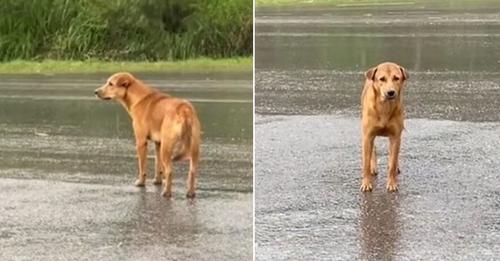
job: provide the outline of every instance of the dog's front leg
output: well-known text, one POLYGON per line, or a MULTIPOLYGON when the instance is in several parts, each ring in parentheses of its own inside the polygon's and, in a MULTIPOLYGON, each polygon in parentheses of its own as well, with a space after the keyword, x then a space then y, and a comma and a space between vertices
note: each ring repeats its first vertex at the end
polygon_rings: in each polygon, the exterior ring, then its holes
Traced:
POLYGON ((371 158, 370 171, 373 176, 376 176, 378 174, 377 171, 377 158, 375 144, 372 149, 371 158))
POLYGON ((397 175, 399 170, 398 165, 400 146, 401 138, 401 134, 399 133, 395 135, 391 135, 389 138, 390 143, 389 160, 389 172, 387 184, 387 190, 392 191, 390 192, 396 191, 398 190, 397 177, 397 175))
POLYGON ((139 169, 138 178, 135 182, 136 187, 137 186, 143 186, 145 185, 146 177, 146 172, 145 174, 146 168, 147 147, 147 140, 145 139, 136 139, 136 147, 138 159, 138 167, 139 169))
POLYGON ((370 133, 366 130, 364 130, 363 133, 362 157, 362 161, 363 175, 362 184, 360 189, 363 191, 370 191, 373 189, 372 182, 371 164, 371 159, 375 136, 370 133))

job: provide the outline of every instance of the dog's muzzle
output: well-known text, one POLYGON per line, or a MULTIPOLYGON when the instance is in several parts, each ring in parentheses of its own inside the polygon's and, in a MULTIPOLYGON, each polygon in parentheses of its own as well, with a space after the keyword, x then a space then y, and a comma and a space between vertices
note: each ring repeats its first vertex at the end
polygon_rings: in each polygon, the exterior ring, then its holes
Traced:
POLYGON ((96 89, 94 92, 95 96, 99 98, 99 99, 106 100, 110 100, 111 98, 106 97, 102 97, 99 91, 99 89, 96 89))
POLYGON ((397 95, 396 91, 393 90, 386 92, 386 96, 385 94, 386 99, 390 100, 395 99, 397 95))

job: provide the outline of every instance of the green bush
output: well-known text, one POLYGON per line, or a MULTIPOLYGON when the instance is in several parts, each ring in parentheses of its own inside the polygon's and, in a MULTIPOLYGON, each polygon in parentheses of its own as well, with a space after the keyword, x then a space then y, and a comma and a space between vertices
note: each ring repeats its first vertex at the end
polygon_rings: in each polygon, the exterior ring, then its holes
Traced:
POLYGON ((80 0, 0 0, 0 60, 5 61, 17 59, 33 60, 46 59, 70 59, 74 60, 89 59, 114 60, 172 60, 192 58, 203 56, 217 58, 237 56, 247 56, 252 54, 252 0, 80 0))

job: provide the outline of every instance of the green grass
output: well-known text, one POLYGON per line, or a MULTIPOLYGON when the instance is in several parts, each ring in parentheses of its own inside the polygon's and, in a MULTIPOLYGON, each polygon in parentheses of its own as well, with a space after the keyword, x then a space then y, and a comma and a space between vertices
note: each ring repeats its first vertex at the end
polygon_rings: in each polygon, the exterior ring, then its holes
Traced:
POLYGON ((40 62, 17 60, 0 63, 0 74, 54 74, 77 73, 111 73, 119 71, 140 72, 251 72, 253 68, 253 64, 252 57, 244 57, 240 58, 232 58, 220 59, 200 58, 180 61, 134 62, 127 61, 121 62, 113 62, 93 60, 81 61, 71 61, 45 60, 40 62))
POLYGON ((77 60, 98 59, 102 60, 167 61, 202 57, 223 58, 252 55, 252 39, 253 31, 252 0, 78 0, 1 0, 0 9, 0 61, 53 59, 58 60, 77 60))

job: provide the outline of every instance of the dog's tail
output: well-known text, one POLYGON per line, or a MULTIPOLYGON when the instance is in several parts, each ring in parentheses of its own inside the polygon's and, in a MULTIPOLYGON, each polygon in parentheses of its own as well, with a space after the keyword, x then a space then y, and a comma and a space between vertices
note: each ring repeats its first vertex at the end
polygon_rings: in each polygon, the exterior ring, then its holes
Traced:
POLYGON ((177 113, 180 118, 183 121, 182 126, 181 137, 183 146, 182 153, 175 155, 173 159, 174 161, 179 160, 187 156, 194 156, 190 154, 196 153, 196 157, 199 152, 199 148, 201 141, 201 136, 200 123, 196 112, 193 106, 189 103, 182 103, 177 109, 177 113))

